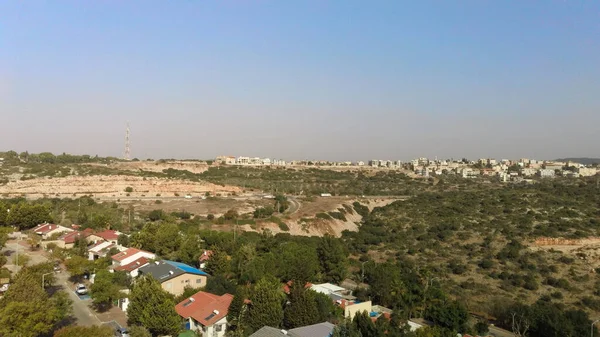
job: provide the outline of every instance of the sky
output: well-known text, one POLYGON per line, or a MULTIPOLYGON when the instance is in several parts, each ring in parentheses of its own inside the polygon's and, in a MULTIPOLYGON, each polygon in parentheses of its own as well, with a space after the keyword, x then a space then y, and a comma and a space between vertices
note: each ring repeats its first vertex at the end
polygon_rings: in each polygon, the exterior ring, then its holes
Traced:
POLYGON ((443 0, 398 1, 310 0, 50 1, 0 1, 0 150, 123 156, 126 124, 130 123, 132 158, 213 158, 218 155, 251 156, 287 159, 346 160, 433 158, 517 158, 600 157, 600 1, 443 0))

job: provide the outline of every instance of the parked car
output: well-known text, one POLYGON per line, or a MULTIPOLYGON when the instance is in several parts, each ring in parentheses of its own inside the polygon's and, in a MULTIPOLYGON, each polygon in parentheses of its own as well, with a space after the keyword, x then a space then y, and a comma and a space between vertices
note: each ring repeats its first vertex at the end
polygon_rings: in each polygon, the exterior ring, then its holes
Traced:
POLYGON ((125 328, 122 327, 117 329, 116 330, 115 336, 120 337, 130 337, 128 330, 125 328))
POLYGON ((76 293, 80 295, 84 295, 88 293, 88 290, 85 285, 81 284, 78 284, 76 287, 76 293))

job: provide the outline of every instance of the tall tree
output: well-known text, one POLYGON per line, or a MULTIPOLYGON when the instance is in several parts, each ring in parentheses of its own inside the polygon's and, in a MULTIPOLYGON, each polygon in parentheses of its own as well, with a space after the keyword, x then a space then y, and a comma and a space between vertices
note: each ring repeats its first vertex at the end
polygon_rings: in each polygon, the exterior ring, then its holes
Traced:
POLYGON ((198 265, 199 263, 198 258, 200 257, 202 244, 198 236, 194 235, 188 235, 183 242, 181 246, 177 251, 177 259, 182 262, 191 265, 198 265))
POLYGON ((226 273, 229 271, 230 263, 227 254, 223 250, 213 247, 212 250, 212 254, 209 259, 206 266, 205 271, 209 274, 214 276, 217 275, 221 275, 226 273))
POLYGON ((345 279, 347 271, 347 255, 341 242, 337 239, 328 235, 321 239, 317 247, 317 253, 321 265, 321 269, 324 279, 324 280, 335 283, 340 283, 345 279))
POLYGON ((138 325, 146 327, 152 335, 176 335, 179 333, 181 320, 174 308, 176 304, 170 294, 164 291, 158 282, 150 276, 145 275, 137 279, 130 295, 130 304, 128 308, 128 325, 138 325))
POLYGON ((238 286, 234 295, 234 297, 230 305, 228 312, 227 320, 229 324, 229 330, 238 332, 243 333, 245 326, 244 314, 246 313, 246 305, 247 293, 245 288, 238 286))
MULTIPOLYGON (((56 292, 50 297, 40 285, 43 274, 48 273, 52 270, 52 264, 39 264, 29 267, 23 268, 15 277, 13 283, 4 296, 0 301, 0 336, 13 336, 32 337, 46 334, 52 330, 56 324, 70 314, 71 307, 71 303, 64 292, 56 292)), ((52 282, 52 276, 47 279, 52 282)))
POLYGON ((288 329, 319 323, 319 314, 315 297, 315 292, 304 287, 304 283, 296 281, 294 281, 291 286, 288 298, 289 302, 286 306, 284 312, 284 327, 288 329))
POLYGON ((250 296, 251 304, 248 311, 248 326, 253 332, 264 326, 268 326, 277 327, 281 326, 283 318, 283 310, 282 306, 283 302, 283 293, 279 282, 273 278, 263 278, 256 284, 250 296))
POLYGON ((90 295, 93 301, 93 304, 102 311, 109 309, 112 305, 112 301, 122 298, 122 293, 120 292, 120 288, 115 281, 114 274, 109 272, 108 270, 99 270, 94 278, 94 282, 91 287, 91 293, 90 295))

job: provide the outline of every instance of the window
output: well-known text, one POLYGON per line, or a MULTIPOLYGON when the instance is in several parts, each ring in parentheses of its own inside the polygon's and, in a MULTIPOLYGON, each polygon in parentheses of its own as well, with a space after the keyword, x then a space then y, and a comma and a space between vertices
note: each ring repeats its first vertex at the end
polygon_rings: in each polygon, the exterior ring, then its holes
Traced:
POLYGON ((201 284, 202 283, 202 279, 200 278, 196 280, 197 285, 198 284, 201 284))
POLYGON ((215 326, 215 330, 218 332, 221 332, 222 330, 222 325, 220 324, 215 326))

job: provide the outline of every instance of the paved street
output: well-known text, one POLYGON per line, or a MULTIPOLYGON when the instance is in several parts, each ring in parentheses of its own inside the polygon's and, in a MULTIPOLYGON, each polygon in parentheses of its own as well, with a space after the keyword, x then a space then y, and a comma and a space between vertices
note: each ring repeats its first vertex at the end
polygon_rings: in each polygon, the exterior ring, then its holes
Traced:
MULTIPOLYGON (((68 280, 69 274, 63 269, 61 272, 55 274, 56 280, 56 284, 60 286, 69 294, 69 298, 73 301, 73 315, 76 320, 76 325, 88 326, 101 324, 101 322, 96 316, 94 311, 88 306, 92 304, 90 299, 82 300, 74 293, 74 285, 68 280)), ((13 264, 13 256, 15 256, 18 247, 19 252, 19 256, 26 255, 30 257, 29 265, 47 262, 48 258, 42 250, 30 252, 28 246, 24 241, 20 241, 18 246, 17 245, 17 241, 9 241, 1 253, 7 255, 8 263, 5 267, 12 271, 17 271, 19 268, 13 264)))

